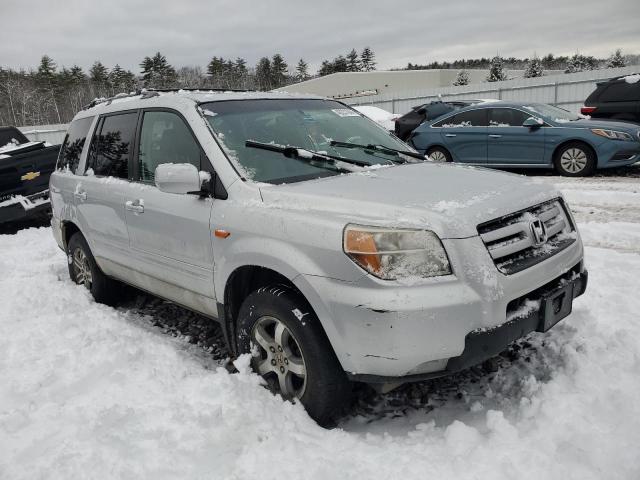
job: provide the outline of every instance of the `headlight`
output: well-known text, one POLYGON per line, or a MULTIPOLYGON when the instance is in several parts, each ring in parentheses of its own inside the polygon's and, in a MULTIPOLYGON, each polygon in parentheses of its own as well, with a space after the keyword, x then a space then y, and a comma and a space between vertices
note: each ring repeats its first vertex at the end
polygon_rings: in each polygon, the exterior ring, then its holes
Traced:
POLYGON ((630 134, 623 132, 611 130, 596 128, 598 129, 591 129, 591 132, 597 135, 610 139, 619 140, 631 141, 634 139, 630 134))
POLYGON ((370 273, 382 279, 391 280, 402 278, 419 277, 424 278, 451 274, 451 270, 447 255, 441 242, 434 232, 423 230, 397 229, 389 229, 356 225, 347 225, 344 232, 343 247, 345 253, 357 264, 370 273))

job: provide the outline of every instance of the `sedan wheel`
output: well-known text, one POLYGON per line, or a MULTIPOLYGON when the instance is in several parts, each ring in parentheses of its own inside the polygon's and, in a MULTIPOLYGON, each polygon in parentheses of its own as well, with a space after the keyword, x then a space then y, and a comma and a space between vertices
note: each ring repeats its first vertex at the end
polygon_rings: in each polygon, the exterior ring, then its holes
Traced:
POLYGON ((251 333, 251 338, 258 351, 252 360, 254 369, 267 380, 272 389, 287 399, 301 398, 305 393, 307 375, 305 363, 298 343, 294 335, 284 323, 272 316, 262 316, 256 322, 251 333))
POLYGON ((562 146, 556 153, 554 157, 554 164, 556 169, 560 175, 577 177, 590 175, 595 171, 597 164, 597 158, 595 152, 587 145, 581 142, 571 142, 562 146))
POLYGON ((585 152, 579 148, 573 147, 575 148, 570 148, 564 151, 560 158, 560 162, 562 166, 566 171, 574 174, 578 174, 586 168, 587 164, 587 156, 585 152))

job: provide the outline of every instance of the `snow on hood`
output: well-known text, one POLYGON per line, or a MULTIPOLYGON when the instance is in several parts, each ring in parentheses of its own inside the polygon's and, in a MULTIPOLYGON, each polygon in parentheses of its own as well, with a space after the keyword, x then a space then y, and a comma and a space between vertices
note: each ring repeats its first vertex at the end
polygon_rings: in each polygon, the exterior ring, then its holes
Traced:
POLYGON ((518 175, 465 166, 436 164, 426 162, 404 165, 286 185, 260 186, 265 206, 296 210, 302 209, 330 214, 350 222, 393 227, 422 228, 433 230, 442 238, 463 238, 477 235, 478 224, 540 203, 561 196, 555 189, 536 180, 518 175))

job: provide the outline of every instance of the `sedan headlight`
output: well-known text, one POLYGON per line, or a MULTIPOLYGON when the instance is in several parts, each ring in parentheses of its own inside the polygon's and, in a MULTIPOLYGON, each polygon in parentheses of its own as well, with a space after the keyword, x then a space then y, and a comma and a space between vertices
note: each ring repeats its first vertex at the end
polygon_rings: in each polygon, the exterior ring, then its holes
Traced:
POLYGON ((441 242, 434 232, 423 230, 399 229, 389 229, 357 225, 347 225, 344 232, 343 247, 345 253, 358 265, 376 277, 387 280, 416 277, 425 278, 451 274, 451 269, 447 255, 441 242))
POLYGON ((595 129, 591 129, 591 132, 597 135, 610 139, 617 140, 631 141, 634 139, 629 133, 605 129, 597 128, 595 129))

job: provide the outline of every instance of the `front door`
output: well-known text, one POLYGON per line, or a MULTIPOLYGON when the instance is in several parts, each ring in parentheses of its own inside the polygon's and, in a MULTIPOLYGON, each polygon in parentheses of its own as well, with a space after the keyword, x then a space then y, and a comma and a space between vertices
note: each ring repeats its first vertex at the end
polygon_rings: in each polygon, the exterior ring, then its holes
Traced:
POLYGON ((538 165, 544 163, 545 141, 545 128, 541 126, 533 128, 522 126, 525 120, 532 115, 512 108, 490 108, 489 113, 488 140, 488 164, 511 165, 538 165))
POLYGON ((163 110, 147 110, 143 112, 135 161, 137 183, 123 202, 135 268, 143 273, 184 291, 185 298, 175 300, 189 307, 195 303, 188 296, 192 293, 214 299, 212 234, 210 227, 210 217, 214 199, 193 194, 173 194, 160 191, 154 184, 155 167, 164 163, 187 163, 195 165, 199 170, 206 168, 204 155, 194 136, 181 116, 174 112, 163 110))

